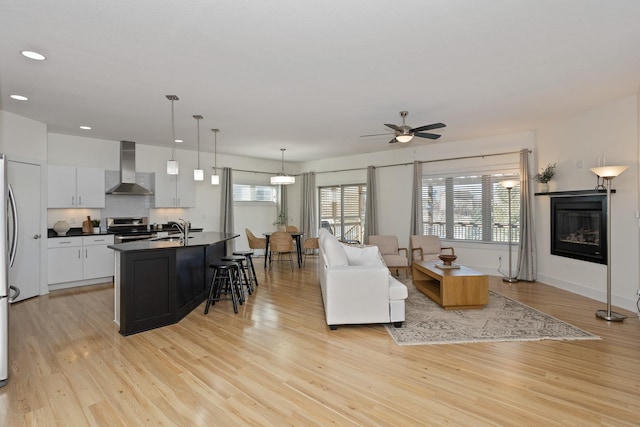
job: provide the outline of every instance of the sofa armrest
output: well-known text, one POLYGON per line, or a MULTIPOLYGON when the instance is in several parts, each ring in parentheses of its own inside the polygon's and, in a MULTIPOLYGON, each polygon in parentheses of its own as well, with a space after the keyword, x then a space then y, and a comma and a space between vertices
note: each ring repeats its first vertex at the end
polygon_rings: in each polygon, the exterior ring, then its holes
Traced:
POLYGON ((405 253, 405 255, 408 259, 409 255, 408 250, 407 248, 398 248, 398 253, 399 255, 400 251, 404 251, 405 253))
POLYGON ((326 270, 326 280, 323 294, 327 324, 332 325, 362 323, 376 323, 389 322, 389 271, 386 267, 354 266, 344 267, 331 267, 326 270))
POLYGON ((422 260, 424 259, 423 251, 421 247, 417 248, 412 248, 412 259, 418 259, 414 257, 414 253, 415 251, 419 251, 420 257, 419 259, 422 260))

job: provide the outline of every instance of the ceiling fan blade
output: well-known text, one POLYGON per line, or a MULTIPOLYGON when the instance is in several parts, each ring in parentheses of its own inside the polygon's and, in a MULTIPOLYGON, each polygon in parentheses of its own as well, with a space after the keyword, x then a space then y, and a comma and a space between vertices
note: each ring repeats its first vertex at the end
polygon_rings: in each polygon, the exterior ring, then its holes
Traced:
POLYGON ((439 138, 442 136, 438 134, 426 133, 414 133, 414 137, 415 136, 423 138, 434 139, 434 140, 439 138))
POLYGON ((391 124, 386 124, 384 125, 396 131, 401 131, 401 130, 397 125, 391 124))
POLYGON ((442 123, 433 123, 435 124, 426 125, 411 129, 412 132, 419 132, 429 130, 439 129, 445 127, 446 127, 446 125, 442 123))
POLYGON ((370 137, 377 136, 388 135, 393 134, 388 132, 386 133, 374 134, 362 135, 359 137, 370 137))
POLYGON ((396 143, 397 141, 395 137, 393 139, 389 141, 390 145, 392 143, 396 143))

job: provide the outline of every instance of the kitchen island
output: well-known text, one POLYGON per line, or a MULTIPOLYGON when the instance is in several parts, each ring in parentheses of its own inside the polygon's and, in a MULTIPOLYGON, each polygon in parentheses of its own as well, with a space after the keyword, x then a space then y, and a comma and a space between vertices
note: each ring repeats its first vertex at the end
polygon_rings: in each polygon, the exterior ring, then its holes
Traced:
POLYGON ((227 242, 240 235, 220 232, 199 232, 185 240, 174 237, 163 239, 137 241, 107 246, 115 251, 114 306, 114 320, 119 326, 121 335, 129 335, 151 329, 176 323, 207 299, 212 273, 209 268, 210 263, 218 261, 226 254, 227 242))

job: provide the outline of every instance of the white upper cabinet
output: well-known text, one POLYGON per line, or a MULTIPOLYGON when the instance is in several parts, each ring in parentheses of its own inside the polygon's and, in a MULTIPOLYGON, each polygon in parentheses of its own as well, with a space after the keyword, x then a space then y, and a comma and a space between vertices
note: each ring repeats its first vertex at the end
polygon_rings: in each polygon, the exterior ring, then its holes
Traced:
POLYGON ((154 191, 156 208, 163 208, 180 207, 187 208, 195 206, 195 186, 192 175, 184 173, 177 175, 169 175, 165 172, 155 172, 155 187, 154 191))
POLYGON ((105 208, 105 169, 95 168, 76 167, 53 165, 48 165, 48 208, 105 208))

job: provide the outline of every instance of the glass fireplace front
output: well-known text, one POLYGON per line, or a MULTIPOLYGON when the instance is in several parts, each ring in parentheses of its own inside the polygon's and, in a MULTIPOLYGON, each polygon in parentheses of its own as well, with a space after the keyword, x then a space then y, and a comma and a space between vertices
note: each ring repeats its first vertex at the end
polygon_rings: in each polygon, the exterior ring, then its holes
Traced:
POLYGON ((588 196, 551 197, 551 254, 603 264, 607 263, 606 206, 606 195, 592 195, 588 196))

